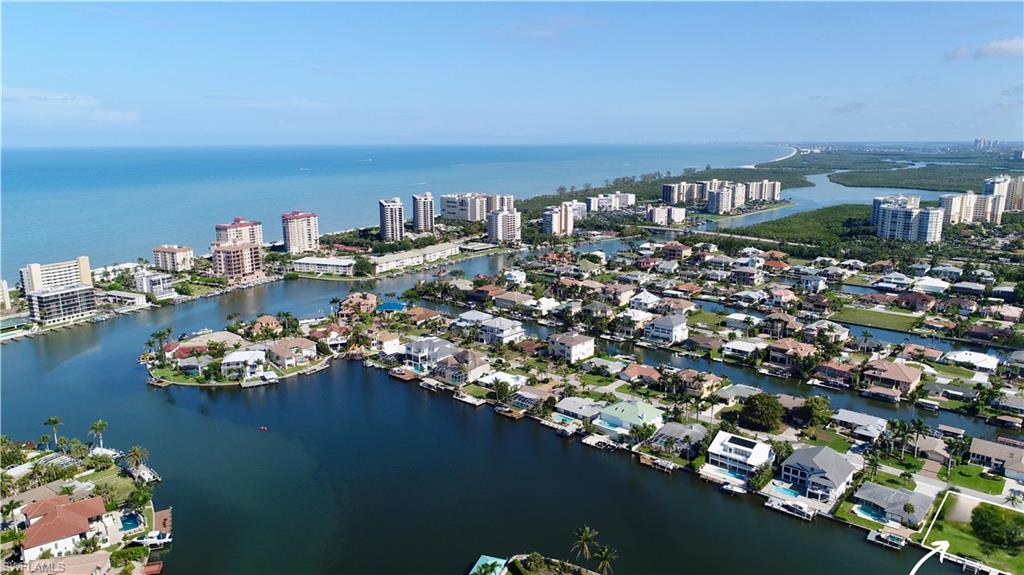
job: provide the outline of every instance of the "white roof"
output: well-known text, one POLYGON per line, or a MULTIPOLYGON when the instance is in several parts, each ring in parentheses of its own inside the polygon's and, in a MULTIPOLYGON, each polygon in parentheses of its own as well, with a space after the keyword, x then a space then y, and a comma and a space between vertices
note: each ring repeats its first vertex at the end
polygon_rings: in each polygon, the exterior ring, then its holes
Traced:
POLYGON ((733 349, 749 353, 754 351, 758 349, 758 346, 751 342, 739 340, 735 340, 724 344, 723 348, 733 349))
POLYGON ((499 371, 488 374, 480 378, 478 382, 484 385, 488 385, 492 386, 497 382, 501 381, 516 389, 517 389, 523 386, 528 382, 528 378, 524 376, 511 374, 499 371))
POLYGON ((242 350, 229 353, 223 358, 223 363, 233 363, 242 362, 249 363, 263 361, 265 360, 265 352, 257 350, 242 350))
POLYGON ((998 367, 999 361, 997 357, 973 351, 952 351, 946 353, 944 357, 945 361, 960 363, 967 363, 988 371, 993 371, 998 367))
POLYGON ((742 461, 751 467, 756 468, 772 460, 774 455, 770 445, 728 433, 720 430, 716 435, 709 448, 709 452, 729 459, 742 461))
POLYGON ((296 260, 295 263, 322 265, 345 266, 355 265, 355 258, 347 257, 322 257, 308 256, 296 260))

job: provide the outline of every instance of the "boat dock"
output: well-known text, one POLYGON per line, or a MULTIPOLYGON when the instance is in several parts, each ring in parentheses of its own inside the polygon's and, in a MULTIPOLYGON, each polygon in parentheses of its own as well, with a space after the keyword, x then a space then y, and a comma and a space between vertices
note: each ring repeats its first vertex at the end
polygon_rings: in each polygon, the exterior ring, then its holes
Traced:
POLYGON ((616 449, 616 445, 601 435, 594 434, 586 436, 582 439, 582 443, 587 446, 599 449, 603 451, 613 451, 616 449))
POLYGON ((481 406, 487 403, 486 399, 476 397, 460 392, 453 395, 456 400, 476 407, 481 406))
POLYGON ((400 380, 408 382, 413 381, 420 377, 413 371, 402 368, 392 368, 388 373, 393 377, 400 380))
POLYGON ((670 474, 682 467, 676 463, 641 453, 639 456, 640 463, 657 470, 670 474))
POLYGON ((516 420, 522 419, 525 415, 524 411, 513 409, 504 405, 500 405, 495 408, 495 412, 505 417, 516 420))
POLYGON ((793 516, 806 521, 811 521, 816 514, 816 511, 800 503, 796 502, 785 501, 777 498, 769 497, 765 504, 765 506, 793 516))
POLYGON ((872 530, 866 536, 867 541, 892 549, 899 551, 903 549, 907 544, 907 539, 899 535, 892 533, 881 532, 876 530, 872 530))

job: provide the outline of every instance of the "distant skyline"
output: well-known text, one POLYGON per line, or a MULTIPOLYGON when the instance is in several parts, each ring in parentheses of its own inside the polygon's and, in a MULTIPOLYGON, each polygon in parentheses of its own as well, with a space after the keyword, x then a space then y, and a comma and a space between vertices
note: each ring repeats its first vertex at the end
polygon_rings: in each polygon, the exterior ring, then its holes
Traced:
POLYGON ((1024 131, 1024 3, 545 4, 251 4, 7 3, 3 15, 3 146, 130 146, 336 144, 493 144, 809 141, 919 141, 1020 140, 1024 131))

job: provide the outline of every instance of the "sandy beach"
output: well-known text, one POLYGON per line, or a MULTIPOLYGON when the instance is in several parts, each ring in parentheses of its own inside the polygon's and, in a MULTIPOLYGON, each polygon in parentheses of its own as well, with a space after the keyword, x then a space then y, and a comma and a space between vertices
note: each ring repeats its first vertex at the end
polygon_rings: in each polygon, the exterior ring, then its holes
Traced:
MULTIPOLYGON (((793 156, 798 153, 798 149, 795 147, 790 147, 790 152, 786 155, 763 163, 771 163, 781 161, 793 156)), ((741 168, 748 169, 755 169, 757 165, 751 164, 741 166, 741 168)))

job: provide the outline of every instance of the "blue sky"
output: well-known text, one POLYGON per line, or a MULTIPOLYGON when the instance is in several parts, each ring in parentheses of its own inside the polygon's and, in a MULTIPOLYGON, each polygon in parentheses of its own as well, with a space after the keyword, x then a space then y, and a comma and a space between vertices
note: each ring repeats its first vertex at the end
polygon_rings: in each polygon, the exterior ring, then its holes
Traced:
POLYGON ((3 146, 439 143, 661 142, 843 140, 875 141, 1021 139, 1024 2, 989 4, 919 3, 645 4, 5 4, 3 16, 3 146))

